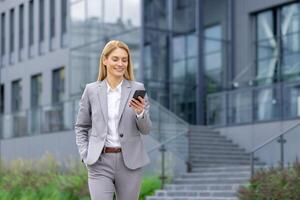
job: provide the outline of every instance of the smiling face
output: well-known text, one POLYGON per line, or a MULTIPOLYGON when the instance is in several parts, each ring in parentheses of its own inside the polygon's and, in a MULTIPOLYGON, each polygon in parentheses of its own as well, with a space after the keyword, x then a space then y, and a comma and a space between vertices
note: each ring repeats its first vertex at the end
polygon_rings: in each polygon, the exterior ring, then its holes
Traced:
POLYGON ((103 63, 106 67, 107 73, 108 76, 112 76, 116 78, 118 78, 123 77, 127 69, 128 65, 128 55, 126 51, 124 49, 120 48, 117 48, 111 52, 106 59, 104 56, 103 63))

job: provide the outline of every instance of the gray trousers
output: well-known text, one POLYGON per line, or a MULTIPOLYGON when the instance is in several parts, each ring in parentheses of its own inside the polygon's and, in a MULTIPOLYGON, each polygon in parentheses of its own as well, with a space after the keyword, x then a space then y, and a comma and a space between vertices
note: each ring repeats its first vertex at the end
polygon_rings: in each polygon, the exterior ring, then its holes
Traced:
POLYGON ((91 165, 87 165, 88 173, 88 182, 91 200, 112 200, 115 192, 116 194, 117 200, 137 200, 139 196, 140 187, 141 179, 141 168, 134 170, 128 169, 125 165, 123 159, 122 153, 102 153, 100 157, 95 164, 91 165))

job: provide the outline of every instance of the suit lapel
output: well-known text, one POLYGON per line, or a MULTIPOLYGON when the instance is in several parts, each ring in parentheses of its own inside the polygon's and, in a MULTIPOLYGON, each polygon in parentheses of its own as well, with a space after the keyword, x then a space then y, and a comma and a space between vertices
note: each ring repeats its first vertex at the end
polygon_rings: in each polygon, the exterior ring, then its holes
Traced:
POLYGON ((100 103, 100 110, 102 111, 105 121, 106 119, 106 124, 108 121, 108 112, 107 95, 107 85, 105 81, 106 80, 104 80, 99 83, 99 89, 97 91, 98 95, 98 99, 100 103))
POLYGON ((131 92, 131 85, 129 81, 125 79, 124 79, 121 88, 122 86, 121 93, 121 99, 120 101, 119 112, 117 124, 119 124, 120 119, 123 113, 124 109, 126 105, 131 92))

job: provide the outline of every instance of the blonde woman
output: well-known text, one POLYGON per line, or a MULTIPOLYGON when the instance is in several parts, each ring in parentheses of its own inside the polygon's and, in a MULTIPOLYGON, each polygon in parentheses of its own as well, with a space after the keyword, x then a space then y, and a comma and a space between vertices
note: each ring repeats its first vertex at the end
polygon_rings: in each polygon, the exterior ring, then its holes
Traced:
POLYGON ((78 114, 75 126, 76 140, 80 156, 87 168, 89 189, 92 200, 112 200, 115 193, 118 200, 134 200, 138 199, 141 179, 141 168, 150 162, 143 143, 141 135, 145 135, 150 132, 151 122, 149 115, 149 104, 147 94, 144 98, 138 97, 139 100, 134 99, 133 95, 136 90, 145 90, 144 85, 134 80, 133 68, 130 51, 127 45, 120 41, 113 40, 107 43, 104 48, 101 55, 99 67, 99 75, 97 81, 86 85, 80 101, 78 114))

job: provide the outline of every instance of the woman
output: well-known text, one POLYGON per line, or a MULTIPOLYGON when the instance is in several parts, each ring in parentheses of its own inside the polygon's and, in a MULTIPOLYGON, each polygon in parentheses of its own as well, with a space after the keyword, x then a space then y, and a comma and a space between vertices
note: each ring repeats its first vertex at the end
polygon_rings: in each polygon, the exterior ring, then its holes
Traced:
POLYGON ((133 69, 130 51, 127 45, 120 41, 113 40, 107 43, 102 52, 100 60, 98 81, 86 85, 82 96, 79 105, 80 106, 75 126, 76 140, 80 156, 87 168, 89 189, 92 200, 112 200, 115 192, 118 200, 133 200, 138 199, 140 187, 141 175, 141 168, 145 165, 149 163, 149 158, 143 144, 141 135, 147 135, 150 131, 151 125, 151 121, 149 117, 149 103, 146 95, 144 99, 139 96, 139 101, 132 97, 135 91, 145 89, 143 84, 134 81, 133 69))

